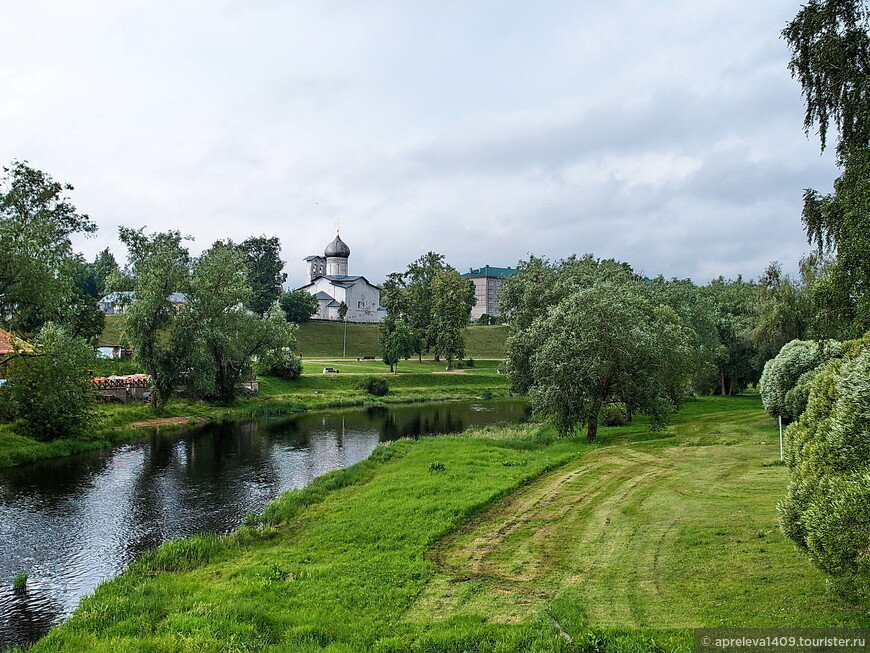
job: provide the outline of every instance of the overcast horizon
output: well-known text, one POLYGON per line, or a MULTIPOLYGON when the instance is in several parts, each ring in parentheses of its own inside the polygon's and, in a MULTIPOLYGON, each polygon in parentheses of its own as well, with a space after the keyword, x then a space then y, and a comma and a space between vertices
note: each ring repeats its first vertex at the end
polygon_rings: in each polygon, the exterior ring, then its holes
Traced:
POLYGON ((662 7, 631 0, 590 7, 560 0, 531 7, 519 2, 440 3, 223 1, 110 3, 87 0, 66 5, 37 0, 5 7, 0 62, 0 165, 21 160, 76 188, 69 197, 100 226, 95 238, 76 237, 75 246, 90 260, 107 245, 121 262, 127 253, 117 239, 118 226, 177 229, 196 238, 190 249, 196 254, 217 239, 279 236, 290 287, 305 282, 304 256, 322 253, 340 225, 342 239, 351 247, 350 271, 377 283, 427 251, 437 251, 462 272, 486 265, 512 267, 531 253, 555 260, 583 253, 626 261, 645 276, 690 277, 700 285, 716 277, 757 277, 773 259, 794 275, 801 255, 809 250, 800 220, 803 189, 829 191, 837 172, 831 152, 821 156, 817 136, 802 133, 804 107, 799 85, 787 72, 788 48, 778 33, 800 8, 800 1, 675 0, 662 7))

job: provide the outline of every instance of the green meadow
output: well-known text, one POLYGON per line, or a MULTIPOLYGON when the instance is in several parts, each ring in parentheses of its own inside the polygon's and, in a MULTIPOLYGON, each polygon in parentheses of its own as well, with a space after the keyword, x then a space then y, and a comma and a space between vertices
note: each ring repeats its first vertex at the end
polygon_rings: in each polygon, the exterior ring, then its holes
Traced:
POLYGON ((642 423, 601 430, 601 442, 589 446, 581 438, 557 439, 549 426, 535 424, 383 444, 367 461, 317 479, 308 488, 287 493, 229 537, 207 536, 165 544, 84 600, 72 618, 34 646, 33 651, 421 651, 689 651, 693 628, 705 626, 870 626, 866 610, 841 603, 826 592, 824 579, 778 530, 775 505, 785 491, 787 470, 778 464, 777 432, 756 397, 703 398, 689 404, 666 432, 649 433, 642 423))

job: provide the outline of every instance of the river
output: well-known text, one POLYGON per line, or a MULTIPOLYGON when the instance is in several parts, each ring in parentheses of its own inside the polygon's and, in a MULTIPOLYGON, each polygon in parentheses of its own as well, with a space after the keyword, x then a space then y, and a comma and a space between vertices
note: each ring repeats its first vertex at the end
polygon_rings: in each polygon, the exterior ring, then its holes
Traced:
POLYGON ((204 532, 225 533, 238 527, 250 511, 259 512, 283 491, 302 487, 321 474, 354 464, 370 455, 378 443, 404 437, 461 432, 470 427, 525 420, 530 412, 526 404, 515 401, 488 401, 409 405, 308 413, 290 417, 211 424, 185 432, 152 435, 146 440, 117 447, 0 470, 0 648, 33 642, 72 613, 79 600, 102 582, 117 575, 145 551, 165 541, 204 532), (25 590, 12 589, 14 577, 24 570, 29 574, 25 590))

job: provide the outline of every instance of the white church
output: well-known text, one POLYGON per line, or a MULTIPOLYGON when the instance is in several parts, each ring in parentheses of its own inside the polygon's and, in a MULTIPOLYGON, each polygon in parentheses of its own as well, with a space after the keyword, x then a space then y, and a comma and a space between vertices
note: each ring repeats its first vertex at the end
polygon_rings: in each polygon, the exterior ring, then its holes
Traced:
POLYGON ((299 289, 314 295, 318 301, 318 312, 314 315, 315 319, 340 320, 338 311, 343 301, 348 307, 346 320, 352 322, 381 322, 386 315, 386 309, 380 305, 380 287, 372 284, 364 277, 348 275, 348 259, 350 255, 350 249, 338 235, 326 248, 323 256, 309 256, 304 259, 308 265, 308 284, 299 289))

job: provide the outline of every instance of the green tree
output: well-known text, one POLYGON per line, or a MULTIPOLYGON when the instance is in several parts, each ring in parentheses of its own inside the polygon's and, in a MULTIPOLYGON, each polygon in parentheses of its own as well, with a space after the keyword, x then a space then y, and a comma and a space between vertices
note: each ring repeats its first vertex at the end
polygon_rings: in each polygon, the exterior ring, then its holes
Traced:
POLYGON ((298 324, 309 321, 311 317, 317 313, 318 309, 318 302, 315 296, 303 290, 297 290, 282 294, 279 299, 280 306, 287 320, 294 323, 298 324))
POLYGON ((69 296, 69 281, 61 273, 62 268, 74 257, 70 236, 77 233, 91 234, 97 227, 85 214, 80 214, 64 194, 74 189, 71 185, 58 183, 45 173, 30 167, 26 162, 13 161, 9 167, 3 167, 4 175, 0 182, 0 317, 11 330, 22 332, 38 328, 41 324, 40 317, 63 305, 65 298, 69 296), (22 325, 27 322, 27 329, 22 325))
POLYGON ((124 317, 124 338, 132 349, 136 360, 140 361, 150 375, 155 389, 151 398, 152 407, 159 412, 180 385, 187 382, 186 374, 190 357, 195 351, 196 342, 176 332, 180 316, 170 299, 171 293, 189 291, 191 259, 180 232, 174 231, 163 232, 146 235, 143 229, 135 230, 121 226, 118 236, 128 249, 131 275, 134 281, 135 296, 124 317))
POLYGON ((757 307, 758 293, 757 286, 753 281, 746 282, 739 275, 736 280, 730 281, 720 277, 702 288, 702 294, 710 302, 715 312, 717 329, 721 346, 715 361, 718 379, 717 392, 723 395, 736 395, 759 380, 764 363, 753 335, 757 322, 757 307))
POLYGON ((463 358, 465 353, 464 333, 469 321, 471 310, 475 303, 474 286, 471 280, 462 278, 456 270, 448 266, 447 269, 436 274, 431 283, 432 308, 429 340, 432 344, 437 361, 442 356, 447 362, 447 370, 451 369, 454 360, 463 358))
POLYGON ((344 322, 348 311, 348 307, 346 303, 342 301, 339 306, 338 311, 338 316, 341 321, 344 322))
POLYGON ((816 245, 818 254, 833 259, 823 276, 810 289, 816 311, 813 315, 814 332, 827 337, 856 337, 870 328, 870 245, 867 236, 870 231, 870 85, 870 35, 868 31, 868 8, 864 0, 813 0, 804 6, 782 32, 792 52, 789 69, 801 84, 806 104, 804 128, 807 132, 817 125, 823 151, 826 147, 829 131, 836 128, 837 160, 843 172, 834 185, 834 193, 824 195, 812 189, 805 190, 803 220, 810 243, 816 245))
POLYGON ((120 269, 114 257, 108 247, 96 256, 93 262, 87 263, 79 254, 75 257, 71 274, 75 286, 84 294, 88 295, 97 300, 106 295, 107 280, 114 274, 120 273, 120 269))
POLYGON ((268 238, 264 235, 259 237, 250 237, 237 246, 239 250, 244 256, 247 269, 247 277, 252 293, 247 307, 258 315, 264 315, 279 298, 282 293, 282 284, 287 280, 287 275, 282 272, 285 263, 280 258, 280 240, 276 237, 268 238))
POLYGON ((90 371, 95 367, 96 357, 94 348, 84 340, 70 335, 59 325, 47 322, 32 341, 32 349, 13 359, 8 373, 9 379, 2 391, 8 398, 16 421, 15 428, 19 433, 40 440, 52 440, 62 437, 75 437, 91 432, 97 420, 93 387, 90 381, 90 371))
POLYGON ((757 283, 758 299, 758 313, 753 334, 753 339, 763 360, 769 360, 779 352, 785 344, 793 340, 805 337, 808 324, 810 307, 809 299, 803 289, 793 280, 782 272, 781 265, 777 262, 771 262, 757 283))
POLYGON ((676 408, 675 400, 686 383, 689 352, 685 342, 686 333, 674 311, 666 307, 652 305, 634 285, 601 282, 590 287, 578 289, 532 322, 525 335, 535 343, 528 368, 530 376, 526 381, 535 410, 552 419, 560 435, 569 436, 584 423, 587 428, 587 441, 596 439, 600 412, 606 404, 629 402, 633 407, 650 415, 654 426, 663 425, 676 408))
POLYGON ((415 351, 421 361, 423 354, 432 350, 435 344, 436 331, 432 328, 433 322, 433 301, 432 284, 437 274, 449 268, 444 262, 444 256, 433 252, 428 252, 410 264, 404 273, 391 273, 383 285, 382 304, 391 315, 402 318, 415 337, 415 351))
POLYGON ((380 334, 380 343, 383 362, 390 367, 391 372, 396 373, 400 360, 408 358, 415 353, 417 340, 413 332, 407 325, 402 318, 398 318, 388 314, 379 326, 380 334))
POLYGON ((240 382, 253 375, 254 358, 282 350, 295 348, 294 325, 289 324, 276 304, 266 319, 245 310, 252 293, 245 270, 243 256, 231 242, 218 241, 197 260, 193 267, 188 298, 178 334, 186 342, 196 344, 188 359, 193 363, 187 384, 197 395, 216 398, 223 402, 232 402, 238 395, 240 382))

